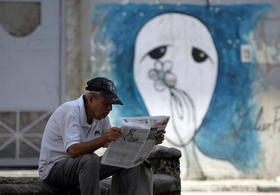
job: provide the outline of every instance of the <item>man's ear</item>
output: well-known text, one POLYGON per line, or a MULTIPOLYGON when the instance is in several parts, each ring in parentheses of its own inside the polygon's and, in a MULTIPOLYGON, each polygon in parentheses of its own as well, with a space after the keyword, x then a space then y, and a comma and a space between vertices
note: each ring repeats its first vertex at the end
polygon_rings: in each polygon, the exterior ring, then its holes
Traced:
POLYGON ((94 99, 93 94, 89 94, 87 98, 88 102, 91 103, 92 103, 93 99, 94 99))

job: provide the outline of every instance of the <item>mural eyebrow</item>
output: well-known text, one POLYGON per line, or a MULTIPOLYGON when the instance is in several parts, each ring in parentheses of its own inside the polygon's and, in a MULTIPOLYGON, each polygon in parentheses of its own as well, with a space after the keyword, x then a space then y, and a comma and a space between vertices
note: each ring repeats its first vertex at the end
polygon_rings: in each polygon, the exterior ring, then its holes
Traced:
POLYGON ((141 59, 140 62, 141 63, 147 55, 151 57, 152 59, 157 60, 164 56, 167 50, 167 47, 170 45, 162 45, 160 46, 155 48, 146 53, 141 59))

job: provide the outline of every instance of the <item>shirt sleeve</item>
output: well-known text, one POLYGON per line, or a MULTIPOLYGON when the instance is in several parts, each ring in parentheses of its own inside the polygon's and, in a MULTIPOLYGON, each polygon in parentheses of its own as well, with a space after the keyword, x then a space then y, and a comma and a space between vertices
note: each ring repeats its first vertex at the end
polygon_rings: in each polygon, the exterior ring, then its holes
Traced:
POLYGON ((70 146, 74 144, 81 143, 82 138, 80 122, 78 117, 77 117, 72 113, 67 113, 64 120, 64 126, 62 130, 62 137, 65 149, 67 150, 70 146))
MULTIPOLYGON (((111 128, 111 124, 108 116, 103 120, 102 135, 103 135, 111 128)), ((109 143, 108 143, 103 146, 105 148, 107 148, 109 144, 109 143)))
POLYGON ((102 135, 103 135, 111 128, 111 124, 108 116, 103 120, 102 131, 102 135))

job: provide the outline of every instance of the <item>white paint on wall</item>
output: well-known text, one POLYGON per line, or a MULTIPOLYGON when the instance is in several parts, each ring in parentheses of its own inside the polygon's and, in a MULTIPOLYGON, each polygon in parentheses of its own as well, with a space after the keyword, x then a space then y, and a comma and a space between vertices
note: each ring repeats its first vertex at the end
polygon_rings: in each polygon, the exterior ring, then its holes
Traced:
POLYGON ((252 57, 253 59, 252 54, 252 49, 250 45, 241 45, 241 62, 246 63, 252 62, 252 57))
POLYGON ((280 169, 280 160, 279 158, 280 154, 280 150, 278 149, 280 137, 280 92, 272 89, 268 89, 268 90, 256 96, 256 100, 258 101, 261 106, 262 111, 259 112, 256 123, 257 130, 259 131, 259 136, 261 144, 261 150, 259 158, 260 158, 262 163, 259 167, 259 171, 263 176, 268 178, 275 177, 279 175, 280 169))
POLYGON ((218 61, 217 52, 213 41, 209 31, 203 23, 194 17, 188 15, 176 13, 170 13, 157 16, 144 25, 137 37, 135 47, 134 70, 134 77, 138 88, 150 115, 171 115, 171 120, 167 128, 166 138, 177 145, 182 146, 187 144, 192 139, 195 132, 201 124, 210 103, 216 83, 218 67, 218 61))
POLYGON ((208 156, 204 154, 196 147, 195 149, 200 165, 203 169, 204 174, 208 176, 207 177, 219 179, 217 178, 238 178, 242 175, 241 174, 230 162, 224 160, 211 158, 208 156))

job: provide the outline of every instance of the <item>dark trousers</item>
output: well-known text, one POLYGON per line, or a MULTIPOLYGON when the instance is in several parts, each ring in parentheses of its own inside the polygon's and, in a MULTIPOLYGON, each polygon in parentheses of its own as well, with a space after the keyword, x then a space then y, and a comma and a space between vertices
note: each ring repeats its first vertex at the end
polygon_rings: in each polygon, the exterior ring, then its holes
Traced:
POLYGON ((75 158, 69 158, 61 161, 55 164, 51 170, 48 177, 44 181, 47 183, 64 187, 71 186, 80 186, 81 194, 84 195, 100 195, 99 181, 110 176, 113 176, 112 182, 111 193, 113 195, 134 195, 143 194, 147 195, 152 194, 152 175, 150 170, 141 165, 128 169, 121 168, 112 166, 104 165, 100 163, 100 157, 95 154, 88 154, 75 158))

